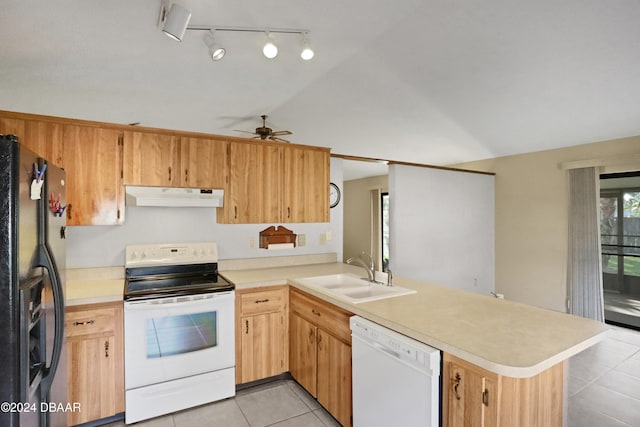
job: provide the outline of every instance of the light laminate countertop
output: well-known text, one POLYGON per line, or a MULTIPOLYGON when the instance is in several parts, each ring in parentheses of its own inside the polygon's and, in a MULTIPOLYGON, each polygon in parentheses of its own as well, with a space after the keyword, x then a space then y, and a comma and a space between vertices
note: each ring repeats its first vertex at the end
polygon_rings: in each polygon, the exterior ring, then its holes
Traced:
POLYGON ((340 263, 220 272, 235 284, 238 289, 287 283, 338 306, 438 349, 447 352, 500 375, 519 378, 532 377, 580 352, 603 339, 608 329, 607 325, 587 319, 520 303, 424 283, 395 276, 392 282, 399 286, 415 289, 418 293, 356 304, 348 302, 320 289, 306 286, 300 278, 340 273, 364 274, 363 269, 340 263))
MULTIPOLYGON (((237 290, 272 285, 288 284, 345 309, 438 349, 452 354, 495 373, 516 378, 531 377, 569 358, 603 339, 608 329, 607 325, 587 319, 520 303, 429 284, 395 276, 393 283, 399 286, 415 289, 418 293, 373 301, 353 304, 316 288, 306 286, 301 278, 341 273, 364 274, 364 269, 337 262, 330 263, 251 269, 226 270, 219 272, 235 284, 237 290)), ((123 279, 104 274, 92 274, 93 280, 78 274, 67 281, 66 305, 75 305, 122 300, 123 279)))

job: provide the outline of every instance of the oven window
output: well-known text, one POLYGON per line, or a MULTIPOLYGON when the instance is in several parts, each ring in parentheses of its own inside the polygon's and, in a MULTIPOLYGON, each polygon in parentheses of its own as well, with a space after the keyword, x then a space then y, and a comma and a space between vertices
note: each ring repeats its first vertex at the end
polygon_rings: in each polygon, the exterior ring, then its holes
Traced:
POLYGON ((217 313, 213 311, 203 313, 189 314, 152 318, 146 320, 147 342, 147 358, 157 358, 187 353, 217 346, 217 313))

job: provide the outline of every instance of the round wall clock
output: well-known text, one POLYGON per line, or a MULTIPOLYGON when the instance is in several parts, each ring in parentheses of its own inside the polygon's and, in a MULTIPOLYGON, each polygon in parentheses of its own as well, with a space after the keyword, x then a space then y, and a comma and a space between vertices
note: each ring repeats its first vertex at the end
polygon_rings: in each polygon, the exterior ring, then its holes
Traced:
POLYGON ((332 183, 330 183, 330 190, 329 194, 330 208, 333 208, 339 204, 341 197, 340 189, 339 188, 336 184, 332 183))

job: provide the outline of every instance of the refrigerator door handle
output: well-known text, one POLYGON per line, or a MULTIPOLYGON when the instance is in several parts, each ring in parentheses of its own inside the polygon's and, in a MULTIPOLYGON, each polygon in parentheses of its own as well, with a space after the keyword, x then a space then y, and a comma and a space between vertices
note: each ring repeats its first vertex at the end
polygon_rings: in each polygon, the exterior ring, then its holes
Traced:
POLYGON ((64 298, 60 276, 54 259, 47 244, 39 245, 38 252, 38 259, 37 266, 45 268, 49 277, 51 284, 55 318, 55 333, 52 352, 51 362, 49 366, 44 368, 44 374, 41 383, 41 394, 45 396, 49 393, 61 356, 64 339, 64 298))

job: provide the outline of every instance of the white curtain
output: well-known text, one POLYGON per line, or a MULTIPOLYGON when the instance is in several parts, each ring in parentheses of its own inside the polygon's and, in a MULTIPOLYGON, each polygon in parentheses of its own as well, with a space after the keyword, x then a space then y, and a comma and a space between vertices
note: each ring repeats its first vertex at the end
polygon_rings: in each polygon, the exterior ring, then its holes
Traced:
POLYGON ((599 213, 599 180, 595 167, 590 167, 569 170, 569 221, 567 282, 570 299, 570 313, 600 321, 604 321, 604 310, 600 244, 599 213))

